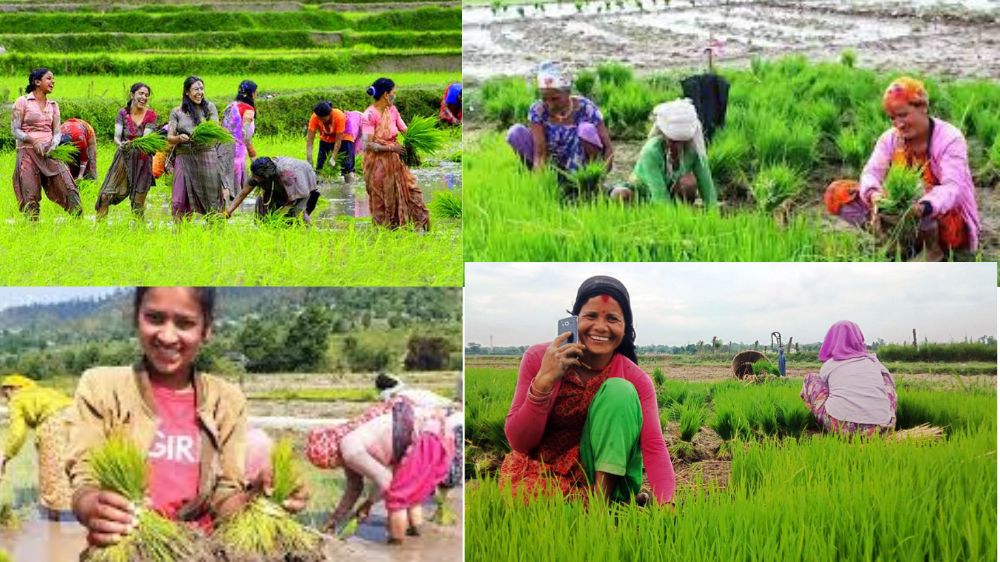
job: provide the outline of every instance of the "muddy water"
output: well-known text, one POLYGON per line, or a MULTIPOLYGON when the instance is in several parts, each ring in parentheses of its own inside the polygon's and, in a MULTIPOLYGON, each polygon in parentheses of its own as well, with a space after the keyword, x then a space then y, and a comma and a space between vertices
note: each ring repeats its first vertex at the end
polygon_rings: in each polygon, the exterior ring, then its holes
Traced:
POLYGON ((7 551, 15 562, 76 562, 86 544, 84 528, 75 522, 55 523, 36 519, 23 522, 18 530, 0 530, 0 546, 7 551))
POLYGON ((823 2, 745 2, 719 1, 688 3, 641 0, 641 9, 631 0, 618 7, 615 2, 589 2, 579 13, 573 4, 547 4, 544 11, 525 5, 523 17, 514 7, 493 14, 489 7, 466 8, 463 12, 463 69, 468 82, 499 74, 527 75, 543 60, 559 60, 572 70, 607 60, 623 61, 643 73, 669 69, 697 69, 707 66, 704 50, 711 38, 722 43, 716 55, 717 62, 744 65, 755 55, 771 57, 797 53, 816 60, 835 59, 847 47, 857 51, 859 65, 878 69, 911 68, 938 75, 1000 77, 1000 0, 968 0, 943 7, 925 1, 922 6, 864 0, 847 3, 823 2))

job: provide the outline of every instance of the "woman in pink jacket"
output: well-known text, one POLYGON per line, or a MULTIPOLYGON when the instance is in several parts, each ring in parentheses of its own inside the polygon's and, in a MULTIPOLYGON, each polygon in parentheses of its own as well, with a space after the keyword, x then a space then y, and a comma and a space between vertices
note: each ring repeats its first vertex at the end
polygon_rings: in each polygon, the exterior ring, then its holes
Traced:
POLYGON ((595 275, 580 285, 572 312, 578 319, 579 342, 565 344, 570 334, 565 332, 549 344, 538 344, 528 349, 521 362, 517 387, 506 422, 505 431, 512 450, 505 458, 500 471, 502 481, 511 483, 516 492, 522 488, 529 496, 554 488, 566 496, 584 496, 591 487, 613 501, 628 501, 639 493, 645 466, 655 499, 659 502, 672 502, 675 486, 675 477, 660 425, 655 391, 650 377, 637 366, 632 312, 626 288, 615 278, 595 275))
POLYGON ((882 183, 891 164, 900 164, 923 169, 923 196, 914 204, 913 212, 919 219, 919 239, 928 261, 941 261, 954 252, 975 252, 978 246, 980 224, 966 142, 961 132, 955 126, 929 115, 927 91, 921 81, 902 76, 890 84, 883 97, 883 106, 894 126, 881 135, 862 173, 860 183, 837 181, 828 186, 826 197, 827 206, 831 213, 837 214, 852 222, 863 222, 863 217, 878 214, 878 201, 884 197, 882 183))

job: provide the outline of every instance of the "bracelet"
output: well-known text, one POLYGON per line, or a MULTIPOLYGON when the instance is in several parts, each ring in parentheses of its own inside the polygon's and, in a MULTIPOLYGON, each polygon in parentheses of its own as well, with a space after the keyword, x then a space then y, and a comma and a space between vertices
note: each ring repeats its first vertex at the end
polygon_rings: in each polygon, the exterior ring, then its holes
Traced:
POLYGON ((547 402, 553 393, 554 392, 554 388, 544 393, 541 393, 534 389, 534 379, 529 385, 528 392, 527 391, 528 398, 535 402, 542 403, 547 402))

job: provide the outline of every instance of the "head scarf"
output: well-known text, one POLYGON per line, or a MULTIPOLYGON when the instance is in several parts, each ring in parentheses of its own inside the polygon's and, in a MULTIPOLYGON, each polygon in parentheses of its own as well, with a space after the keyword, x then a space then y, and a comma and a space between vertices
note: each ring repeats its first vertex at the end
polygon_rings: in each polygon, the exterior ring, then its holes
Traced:
POLYGON ((893 81, 887 88, 883 97, 883 108, 888 111, 890 102, 898 101, 915 105, 926 105, 929 101, 928 94, 922 82, 910 77, 903 76, 893 81))
POLYGON ((701 158, 707 159, 707 154, 701 122, 698 117, 697 111, 691 100, 686 97, 657 105, 653 110, 654 120, 654 126, 650 136, 660 133, 670 140, 684 142, 690 144, 701 158))
POLYGON ((459 103, 462 93, 462 83, 454 83, 448 86, 445 98, 445 103, 449 105, 454 105, 459 103))
POLYGON ((551 61, 545 61, 539 65, 537 73, 537 85, 539 89, 555 89, 568 90, 571 86, 572 82, 569 76, 561 70, 557 64, 551 61))
POLYGON ((0 382, 0 387, 11 387, 17 389, 26 388, 36 386, 37 383, 33 380, 22 375, 17 374, 13 374, 4 377, 0 382))
POLYGON ((867 357, 875 361, 875 356, 867 351, 863 335, 859 327, 851 321, 838 321, 830 327, 825 337, 819 352, 819 360, 824 362, 831 359, 838 360, 867 357))
POLYGON ((633 324, 633 318, 628 291, 619 280, 609 276, 593 276, 584 281, 579 288, 571 314, 575 316, 579 314, 584 304, 591 298, 601 295, 607 295, 614 299, 621 307, 624 315, 625 325, 625 330, 623 338, 616 351, 629 359, 634 363, 638 363, 634 343, 636 335, 633 324))

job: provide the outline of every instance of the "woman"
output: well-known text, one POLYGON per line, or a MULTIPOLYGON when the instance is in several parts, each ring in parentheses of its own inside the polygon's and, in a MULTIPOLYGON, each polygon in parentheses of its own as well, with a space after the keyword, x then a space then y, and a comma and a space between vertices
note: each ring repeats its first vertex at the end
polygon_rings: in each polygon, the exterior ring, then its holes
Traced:
POLYGON ((316 169, 317 173, 322 170, 329 158, 342 154, 341 171, 345 183, 352 183, 355 168, 356 148, 355 142, 359 133, 361 114, 355 111, 343 111, 333 107, 331 102, 324 101, 316 104, 308 124, 306 152, 308 162, 312 164, 313 143, 318 132, 320 138, 316 169))
POLYGON ((651 378, 636 365, 633 319, 627 290, 618 280, 603 275, 588 278, 579 288, 572 312, 578 319, 579 342, 565 344, 571 333, 564 333, 548 344, 538 344, 527 350, 521 363, 517 386, 505 426, 505 432, 512 450, 505 458, 500 470, 501 479, 524 491, 528 497, 556 486, 561 494, 584 496, 590 487, 613 501, 628 501, 639 493, 645 464, 655 500, 662 503, 672 501, 676 483, 672 466, 662 435, 655 392, 651 378))
POLYGON ((570 95, 572 81, 553 62, 544 62, 539 68, 536 81, 542 98, 535 102, 529 110, 530 129, 520 124, 512 125, 507 134, 507 141, 528 167, 534 170, 542 170, 550 160, 557 169, 566 172, 573 172, 589 161, 602 158, 607 168, 611 168, 613 153, 610 138, 600 111, 594 103, 584 97, 570 95))
POLYGON ((175 220, 179 221, 192 212, 203 214, 222 212, 223 208, 222 192, 224 181, 219 162, 217 146, 192 142, 190 137, 197 125, 206 119, 218 122, 219 118, 216 106, 205 99, 203 82, 198 76, 189 76, 184 82, 182 104, 171 111, 169 119, 167 141, 175 146, 172 198, 172 213, 175 220))
POLYGON ((347 480, 344 495, 331 515, 327 528, 331 531, 353 517, 364 521, 375 502, 384 499, 388 513, 387 527, 389 544, 401 544, 404 534, 419 535, 418 527, 423 521, 421 504, 448 477, 455 453, 456 431, 460 431, 463 413, 416 405, 401 396, 372 407, 362 415, 336 427, 311 431, 307 439, 307 457, 316 467, 331 469, 343 467, 347 480), (367 499, 355 510, 355 505, 361 494, 365 477, 375 484, 367 499))
POLYGON ((154 132, 158 117, 155 111, 147 106, 152 92, 149 86, 141 82, 131 85, 129 99, 125 106, 118 112, 115 123, 114 142, 118 147, 106 176, 96 203, 97 218, 102 218, 106 216, 110 205, 116 205, 129 197, 132 211, 137 217, 143 217, 146 197, 154 181, 152 166, 153 156, 130 148, 128 143, 135 139, 154 132))
POLYGON ((0 461, 0 476, 4 475, 8 463, 18 454, 26 439, 28 429, 35 429, 38 455, 39 487, 39 508, 43 518, 53 520, 72 520, 70 487, 64 468, 70 428, 72 423, 72 400, 58 391, 39 386, 35 381, 19 375, 9 375, 0 380, 0 391, 8 406, 10 420, 8 433, 0 461))
POLYGON ((95 131, 90 124, 80 118, 71 118, 60 125, 60 132, 63 136, 62 142, 71 142, 78 150, 72 163, 69 164, 70 172, 75 180, 88 179, 97 180, 97 165, 96 152, 97 144, 95 131))
POLYGON ((912 212, 919 220, 918 241, 928 261, 941 261, 954 252, 975 252, 978 247, 980 223, 965 138, 956 127, 940 119, 929 117, 928 94, 921 81, 902 76, 890 84, 883 97, 883 106, 894 126, 881 135, 864 169, 859 183, 841 180, 830 184, 824 198, 829 212, 840 216, 856 225, 863 223, 868 216, 878 216, 878 201, 886 196, 881 185, 891 164, 899 164, 923 169, 923 196, 913 205, 912 212))
POLYGON ((60 144, 60 112, 57 102, 48 98, 54 88, 53 73, 46 68, 37 68, 30 73, 25 95, 18 98, 12 107, 12 132, 16 142, 15 171, 13 175, 13 186, 19 209, 33 222, 38 219, 42 189, 48 198, 74 216, 82 214, 79 192, 68 167, 57 160, 48 157, 49 152, 60 144))
POLYGON ((861 330, 855 323, 848 321, 838 321, 828 330, 819 353, 819 358, 823 364, 818 374, 808 374, 805 378, 801 396, 825 431, 834 433, 849 434, 859 433, 869 435, 889 432, 894 429, 896 416, 896 393, 894 380, 884 365, 880 363, 874 354, 868 353, 861 330))
POLYGON ((226 217, 230 217, 252 190, 259 187, 263 193, 257 199, 256 211, 258 218, 285 211, 287 218, 292 219, 302 215, 305 224, 311 224, 311 214, 315 208, 320 196, 317 185, 316 175, 309 163, 301 160, 283 157, 272 158, 262 157, 254 161, 251 167, 252 176, 227 210, 226 217))
POLYGON ((416 229, 426 231, 430 229, 429 214, 414 176, 404 164, 401 158, 406 149, 396 141, 399 132, 405 132, 407 128, 394 104, 396 97, 395 83, 389 78, 378 78, 366 92, 375 100, 362 115, 362 135, 365 146, 364 167, 365 180, 371 214, 375 225, 397 228, 411 222, 416 229))
POLYGON ((257 83, 246 79, 240 84, 234 101, 223 111, 222 123, 234 136, 234 144, 222 144, 219 148, 219 155, 224 183, 224 202, 231 202, 246 182, 247 158, 255 159, 257 154, 252 142, 255 129, 255 102, 257 95, 257 83))
POLYGON ((634 197, 659 203, 675 200, 692 203, 699 194, 705 207, 712 208, 717 206, 717 195, 708 164, 707 154, 701 124, 694 106, 690 100, 685 98, 657 105, 653 111, 654 125, 634 167, 629 188, 616 188, 610 193, 611 197, 626 200, 634 197))
MULTIPOLYGON (((89 544, 103 546, 116 543, 133 529, 136 507, 117 493, 99 489, 89 469, 87 454, 113 433, 124 430, 147 452, 149 506, 169 519, 185 521, 209 531, 215 520, 239 510, 247 501, 244 467, 246 460, 246 401, 239 389, 219 378, 197 371, 194 366, 200 347, 211 337, 216 291, 211 288, 171 287, 139 287, 135 293, 134 321, 143 358, 132 367, 100 367, 87 370, 81 377, 76 394, 76 419, 70 435, 71 448, 66 469, 73 489, 73 512, 89 532, 89 544)), ((302 508, 299 501, 285 508, 302 508)))
POLYGON ((459 127, 462 123, 462 84, 454 81, 447 86, 440 103, 439 119, 446 124, 459 127))

